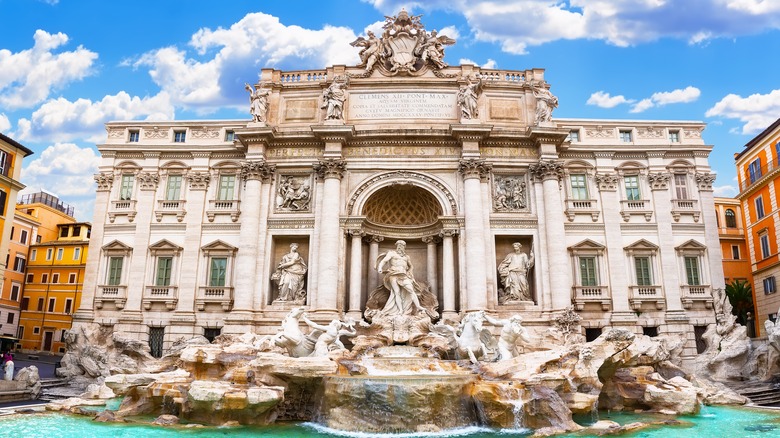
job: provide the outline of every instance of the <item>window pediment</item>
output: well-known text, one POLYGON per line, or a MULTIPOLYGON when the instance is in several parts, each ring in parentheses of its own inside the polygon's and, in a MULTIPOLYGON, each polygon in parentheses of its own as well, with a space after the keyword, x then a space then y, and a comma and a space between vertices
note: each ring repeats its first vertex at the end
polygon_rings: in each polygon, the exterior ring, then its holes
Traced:
POLYGON ((201 247, 201 250, 206 254, 224 254, 233 255, 239 249, 221 240, 217 240, 201 247))
POLYGON ((184 249, 166 239, 163 239, 149 246, 149 248, 152 254, 162 254, 160 253, 177 254, 179 253, 184 249))
POLYGON ((689 253, 702 254, 706 251, 707 247, 699 242, 693 239, 692 239, 674 248, 679 253, 689 253))
POLYGON ((569 247, 568 250, 573 254, 585 254, 583 253, 592 254, 601 254, 605 251, 606 247, 599 243, 590 239, 586 239, 574 245, 569 247))
POLYGON ((109 254, 118 255, 126 255, 132 252, 133 248, 118 240, 113 240, 113 241, 103 246, 102 249, 105 253, 109 254))
POLYGON ((624 248, 627 252, 632 253, 636 252, 655 253, 658 251, 659 247, 653 243, 645 239, 641 239, 624 248))

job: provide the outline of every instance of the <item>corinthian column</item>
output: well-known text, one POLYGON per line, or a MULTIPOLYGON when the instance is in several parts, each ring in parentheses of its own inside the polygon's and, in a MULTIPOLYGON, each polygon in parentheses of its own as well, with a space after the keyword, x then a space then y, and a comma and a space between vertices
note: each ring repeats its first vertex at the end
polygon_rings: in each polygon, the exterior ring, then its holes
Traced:
POLYGON ((369 294, 379 285, 378 275, 374 268, 379 252, 379 243, 384 240, 384 236, 372 235, 367 238, 369 242, 369 268, 367 272, 367 290, 369 294))
MULTIPOLYGON (((561 198, 560 183, 563 173, 563 167, 561 163, 553 160, 541 160, 537 163, 529 166, 529 170, 537 182, 542 182, 544 202, 545 228, 548 266, 552 269, 569 264, 565 241, 564 217, 561 198)), ((572 286, 569 269, 560 269, 550 273, 549 277, 552 299, 552 310, 561 310, 571 305, 571 290, 572 286)))
POLYGON ((460 159, 459 170, 464 179, 465 248, 470 262, 466 264, 466 307, 463 311, 484 310, 487 304, 486 285, 485 252, 485 233, 482 209, 482 194, 480 180, 488 175, 492 166, 481 159, 460 159))
POLYGON ((337 158, 328 158, 320 161, 313 166, 318 177, 323 180, 323 200, 320 215, 321 226, 319 236, 318 267, 318 280, 317 295, 312 302, 316 304, 316 311, 337 311, 339 263, 340 243, 341 239, 339 219, 340 195, 340 184, 346 165, 345 160, 337 158))
POLYGON ((352 229, 347 232, 351 237, 350 279, 349 292, 349 308, 348 315, 354 319, 359 320, 361 316, 361 310, 360 306, 361 302, 362 281, 362 237, 366 234, 359 229, 352 229))
POLYGON ((438 272, 437 265, 437 242, 438 240, 436 236, 427 236, 422 238, 422 240, 427 246, 427 264, 426 268, 427 276, 427 280, 431 290, 434 294, 438 294, 437 273, 438 272))
POLYGON ((444 229, 440 234, 442 241, 442 264, 443 276, 442 280, 443 314, 443 318, 448 318, 453 319, 458 316, 455 307, 455 264, 453 242, 453 236, 458 233, 456 229, 444 229))

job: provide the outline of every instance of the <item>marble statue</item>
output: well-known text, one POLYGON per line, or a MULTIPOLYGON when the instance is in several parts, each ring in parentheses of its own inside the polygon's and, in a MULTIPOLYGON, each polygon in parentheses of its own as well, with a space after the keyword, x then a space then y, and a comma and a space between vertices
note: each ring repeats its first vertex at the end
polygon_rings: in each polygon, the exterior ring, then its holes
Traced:
POLYGON ((507 319, 501 319, 493 318, 485 313, 484 318, 489 324, 502 328, 499 335, 497 347, 498 351, 497 361, 507 360, 517 356, 516 342, 519 340, 525 343, 531 343, 531 339, 526 328, 522 327, 522 317, 519 315, 514 315, 507 319))
POLYGON ((368 30, 367 34, 367 38, 360 37, 351 43, 349 44, 355 47, 363 47, 359 53, 359 54, 362 63, 357 66, 365 66, 365 71, 370 73, 382 53, 382 41, 376 37, 374 33, 368 30))
POLYGON ((421 40, 419 50, 421 60, 425 63, 429 62, 433 64, 436 68, 441 69, 449 66, 443 61, 444 55, 444 45, 453 45, 456 41, 445 36, 439 36, 436 30, 433 30, 429 35, 425 35, 424 30, 421 36, 421 40))
POLYGON ((405 252, 406 244, 402 239, 396 242, 396 249, 380 254, 376 268, 378 273, 384 274, 384 284, 390 291, 390 295, 380 314, 386 315, 412 315, 426 311, 421 305, 414 287, 413 267, 410 258, 405 252))
POLYGON ((448 339, 450 346, 454 351, 457 359, 469 358, 472 363, 477 364, 480 357, 487 356, 495 344, 495 340, 488 330, 483 328, 483 323, 485 319, 484 311, 479 311, 466 314, 460 323, 457 330, 450 326, 441 322, 435 325, 431 326, 431 331, 448 339))
POLYGON ((287 349, 288 353, 291 357, 305 357, 310 355, 314 350, 316 341, 320 333, 319 331, 314 331, 306 336, 300 329, 299 323, 305 311, 305 307, 298 307, 291 310, 281 322, 281 331, 276 334, 272 340, 276 346, 287 349))
POLYGON ((526 192, 526 185, 525 178, 521 176, 494 176, 494 210, 500 212, 506 212, 523 210, 527 207, 526 192))
POLYGON ((310 320, 306 314, 303 314, 302 319, 311 328, 319 332, 313 351, 309 356, 314 357, 326 357, 330 351, 341 350, 346 350, 345 345, 339 340, 343 336, 354 336, 357 334, 355 328, 355 322, 351 319, 346 322, 343 322, 337 319, 332 320, 327 326, 320 325, 310 320))
POLYGON ((306 293, 304 289, 304 281, 307 270, 307 266, 303 258, 298 252, 298 244, 293 242, 290 246, 290 252, 284 255, 277 266, 277 269, 272 278, 278 281, 278 301, 289 301, 303 304, 306 300, 306 293))
POLYGON ((508 254, 498 266, 498 270, 501 281, 504 286, 505 301, 533 301, 527 277, 529 270, 534 266, 534 256, 533 245, 527 256, 522 250, 522 244, 518 242, 513 244, 514 252, 508 254))
POLYGON ((765 331, 769 345, 773 347, 780 354, 780 308, 777 314, 778 315, 777 319, 773 322, 768 319, 765 322, 765 331))
POLYGON ((474 119, 478 118, 478 105, 477 107, 478 96, 481 91, 482 84, 480 79, 474 82, 470 81, 467 84, 461 85, 457 97, 457 101, 460 107, 462 119, 474 119))
POLYGON ((321 108, 325 109, 325 120, 343 120, 343 111, 344 103, 346 100, 346 89, 348 85, 348 80, 344 77, 336 77, 331 85, 323 91, 323 103, 321 108))
POLYGON ((283 176, 280 182, 277 197, 277 210, 286 211, 308 211, 310 207, 311 195, 311 189, 308 179, 301 180, 289 175, 283 176))
POLYGON ((532 89, 537 102, 536 109, 535 120, 536 124, 550 122, 552 117, 552 112, 558 105, 558 99, 549 90, 538 84, 532 84, 532 89))
POLYGON ((266 123, 267 119, 268 101, 268 97, 271 91, 267 89, 259 88, 253 88, 250 84, 246 83, 245 88, 250 94, 250 113, 253 117, 253 121, 259 123, 266 123))

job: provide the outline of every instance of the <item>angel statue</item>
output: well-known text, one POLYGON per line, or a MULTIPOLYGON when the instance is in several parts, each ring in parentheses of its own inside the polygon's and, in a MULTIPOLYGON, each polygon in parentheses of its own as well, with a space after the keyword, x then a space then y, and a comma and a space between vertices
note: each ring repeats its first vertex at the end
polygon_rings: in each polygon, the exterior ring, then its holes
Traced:
POLYGON ((374 33, 368 30, 367 34, 367 38, 360 37, 351 43, 349 44, 354 47, 364 47, 359 53, 362 62, 357 66, 365 66, 365 71, 370 72, 373 68, 374 65, 381 55, 382 51, 382 43, 380 39, 376 37, 374 33))
POLYGON ((253 122, 266 123, 268 104, 268 97, 270 94, 270 90, 259 88, 253 88, 249 83, 245 83, 245 89, 250 92, 250 113, 253 117, 253 122))
POLYGON ((439 37, 436 30, 432 30, 429 36, 424 32, 421 34, 420 39, 421 43, 418 47, 418 54, 423 62, 424 63, 430 62, 439 69, 442 69, 448 66, 443 60, 444 56, 444 46, 455 44, 455 40, 443 35, 439 37))

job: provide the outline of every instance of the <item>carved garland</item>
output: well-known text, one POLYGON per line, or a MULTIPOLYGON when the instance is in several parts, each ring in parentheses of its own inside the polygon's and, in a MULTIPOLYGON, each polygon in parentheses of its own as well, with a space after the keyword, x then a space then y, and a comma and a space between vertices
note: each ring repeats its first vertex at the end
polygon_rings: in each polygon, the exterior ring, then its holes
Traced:
POLYGON ((455 198, 445 185, 434 179, 426 175, 407 171, 396 171, 378 175, 368 180, 355 190, 348 204, 348 210, 351 215, 356 214, 354 208, 360 195, 371 187, 389 179, 414 179, 423 181, 433 186, 442 193, 443 193, 449 203, 453 215, 457 215, 457 206, 455 198))

